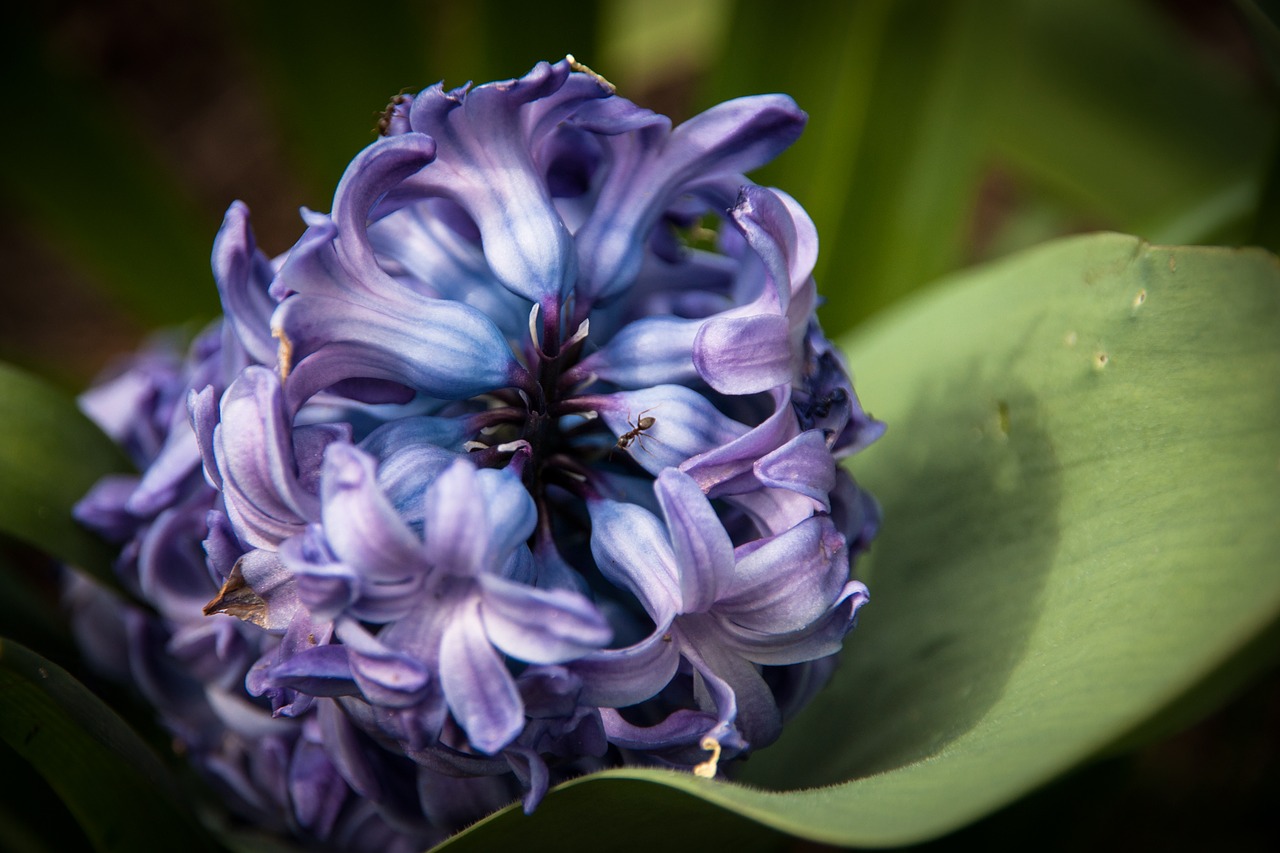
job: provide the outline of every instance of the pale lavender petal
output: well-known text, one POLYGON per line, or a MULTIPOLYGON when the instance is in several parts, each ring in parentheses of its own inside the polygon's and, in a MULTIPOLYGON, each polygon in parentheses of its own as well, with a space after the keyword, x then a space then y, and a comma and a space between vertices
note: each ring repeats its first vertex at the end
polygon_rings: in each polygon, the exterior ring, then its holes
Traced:
POLYGON ((636 704, 654 696, 665 687, 675 675, 679 664, 679 648, 670 632, 670 620, 659 624, 655 631, 639 643, 623 648, 602 650, 588 654, 568 666, 583 681, 580 701, 589 705, 620 708, 636 704))
POLYGON ((678 568, 664 527, 657 517, 638 506, 609 500, 590 500, 588 504, 592 524, 591 549, 600 570, 611 582, 636 596, 654 621, 659 624, 666 622, 683 609, 678 568))
POLYGON ((514 739, 524 726, 523 706, 514 681, 487 638, 480 610, 479 600, 475 599, 458 607, 443 635, 440 648, 440 677, 445 697, 454 716, 467 734, 469 740, 481 753, 495 754, 514 739))
POLYGON ((734 554, 730 538, 711 505, 698 486, 691 478, 672 467, 663 471, 655 482, 655 491, 667 523, 679 576, 681 595, 681 613, 703 612, 712 607, 721 591, 731 582, 734 574, 734 554))
POLYGON ((848 555, 843 539, 826 516, 815 516, 788 531, 754 546, 750 553, 740 557, 731 584, 716 604, 716 613, 746 628, 765 633, 783 634, 803 628, 817 619, 837 602, 848 577, 848 555))
POLYGON ((753 469, 757 478, 767 486, 790 489, 810 497, 826 510, 830 509, 829 494, 835 486, 836 467, 823 435, 819 430, 808 430, 755 462, 753 469))
POLYGON ((666 468, 679 466, 692 458, 731 444, 749 432, 748 427, 727 417, 702 395, 684 386, 663 385, 655 387, 619 393, 600 398, 591 398, 595 408, 615 435, 621 436, 636 429, 639 417, 653 416, 653 424, 634 440, 625 450, 644 469, 655 475, 666 468))
POLYGON ((729 316, 713 318, 702 324, 695 339, 692 355, 697 372, 712 388, 724 394, 743 395, 769 390, 790 381, 793 370, 793 357, 786 317, 775 314, 758 314, 747 316, 729 316))
POLYGON ((536 664, 558 664, 568 662, 608 644, 612 638, 612 630, 605 619, 584 595, 563 590, 541 590, 495 577, 482 575, 479 579, 482 592, 481 614, 487 636, 496 647, 513 658, 536 664))

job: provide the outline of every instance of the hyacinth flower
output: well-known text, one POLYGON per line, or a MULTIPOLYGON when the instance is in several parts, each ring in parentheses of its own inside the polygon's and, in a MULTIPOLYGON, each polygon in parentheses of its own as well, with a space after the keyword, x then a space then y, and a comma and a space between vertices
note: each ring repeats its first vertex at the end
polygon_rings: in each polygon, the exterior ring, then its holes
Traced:
POLYGON ((159 373, 146 358, 84 400, 86 409, 136 453, 140 479, 103 481, 77 508, 81 521, 125 544, 120 566, 136 595, 156 608, 145 631, 113 628, 111 604, 76 580, 82 634, 169 674, 141 683, 179 738, 211 741, 191 754, 261 819, 328 842, 370 825, 366 838, 421 845, 520 796, 531 811, 555 781, 624 762, 727 774, 735 757, 767 746, 828 675, 868 591, 851 577, 852 561, 876 535, 878 508, 837 463, 877 439, 884 427, 862 412, 843 363, 814 320, 817 232, 796 200, 744 177, 795 141, 806 118, 787 96, 755 96, 723 104, 679 125, 619 97, 604 79, 567 58, 510 81, 448 91, 439 85, 392 102, 379 139, 351 160, 327 215, 304 210, 305 231, 292 250, 271 261, 256 249, 244 205, 233 204, 215 245, 214 266, 225 317, 194 349, 186 369, 159 373), (185 556, 154 569, 156 542, 185 556), (257 748, 279 758, 266 770, 253 762, 257 748))

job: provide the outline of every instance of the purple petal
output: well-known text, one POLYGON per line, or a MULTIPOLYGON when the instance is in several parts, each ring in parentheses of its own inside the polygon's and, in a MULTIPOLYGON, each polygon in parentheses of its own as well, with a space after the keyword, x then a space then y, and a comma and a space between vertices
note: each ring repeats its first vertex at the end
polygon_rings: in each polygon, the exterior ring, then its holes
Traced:
POLYGON ((819 659, 840 651, 845 636, 855 625, 858 611, 869 599, 865 585, 856 581, 848 581, 835 604, 823 615, 808 626, 785 634, 758 632, 726 620, 720 626, 722 641, 737 650, 744 658, 766 665, 786 665, 819 659))
POLYGON ((572 663, 569 668, 582 679, 581 702, 588 705, 619 708, 636 704, 657 695, 675 676, 679 662, 679 649, 670 632, 670 621, 666 621, 641 642, 625 648, 601 650, 587 655, 572 663))
POLYGON ((375 309, 342 299, 298 294, 284 301, 273 317, 273 328, 288 348, 290 372, 287 388, 291 405, 296 408, 319 391, 349 379, 377 379, 397 382, 440 399, 462 399, 516 384, 521 371, 499 329, 490 320, 467 305, 423 297, 406 290, 386 309, 375 309))
MULTIPOLYGON (((577 271, 573 239, 556 211, 540 173, 533 162, 530 147, 522 122, 531 103, 560 91, 570 71, 567 62, 552 66, 542 62, 521 79, 447 92, 439 84, 417 95, 409 118, 414 129, 428 133, 439 142, 438 161, 406 184, 409 191, 451 198, 467 210, 479 228, 488 264, 500 281, 514 293, 548 308, 556 307, 573 286, 577 271)), ((599 97, 607 93, 598 87, 581 95, 599 97)))
POLYGON ((665 468, 675 467, 710 450, 732 444, 749 431, 746 426, 725 416, 704 397, 691 389, 676 385, 664 385, 589 399, 615 435, 620 436, 637 429, 638 419, 647 415, 653 417, 653 423, 625 449, 644 469, 655 475, 665 468))
POLYGON ((482 592, 481 612, 486 633, 493 645, 514 658, 536 664, 556 664, 568 662, 608 644, 612 638, 612 630, 604 618, 589 600, 580 594, 563 590, 541 590, 483 574, 479 579, 482 592))
POLYGON ((811 498, 823 506, 823 510, 830 510, 829 493, 835 486, 836 473, 835 462, 827 446, 825 438, 819 430, 808 430, 757 461, 752 468, 759 480, 767 486, 790 489, 811 498))
POLYGON ((674 552, 681 592, 681 613, 703 612, 711 608, 720 592, 731 582, 734 572, 733 546, 716 513, 697 485, 690 477, 673 468, 662 471, 655 484, 655 491, 666 520, 674 552))
POLYGON ((653 514, 635 505, 609 500, 590 500, 588 504, 592 525, 591 542, 592 553, 600 570, 608 580, 636 596, 654 621, 659 624, 669 621, 682 607, 679 573, 664 526, 653 514))
POLYGON ((350 620, 344 619, 337 624, 336 632, 347 650, 353 677, 361 691, 371 704, 391 708, 411 708, 422 702, 428 695, 433 675, 425 665, 411 656, 389 647, 373 637, 362 627, 350 620))
POLYGON ((755 664, 744 658, 736 648, 724 642, 720 633, 703 617, 682 620, 680 630, 685 640, 683 652, 703 681, 709 699, 713 702, 721 721, 738 729, 751 747, 759 749, 775 741, 781 730, 781 716, 773 696, 755 664))
POLYGON ((337 821, 340 809, 348 794, 347 786, 332 764, 324 747, 303 739, 296 744, 289 770, 289 792, 293 805, 293 812, 300 826, 305 827, 319 839, 327 839, 337 821))
POLYGON ((717 317, 706 321, 699 329, 693 348, 693 361, 699 375, 714 389, 724 394, 743 395, 768 390, 788 382, 791 378, 793 357, 786 318, 776 314, 759 314, 751 316, 717 317))
POLYGON ((582 275, 578 290, 580 298, 593 302, 606 302, 632 283, 640 269, 644 239, 665 208, 690 183, 708 183, 729 175, 739 183, 738 174, 767 162, 798 138, 806 118, 790 98, 780 95, 764 95, 722 103, 677 127, 663 145, 658 125, 635 134, 608 138, 613 161, 608 177, 587 223, 577 233, 582 275))
POLYGON ((623 748, 643 750, 664 750, 697 743, 717 722, 715 715, 689 709, 678 709, 666 717, 661 723, 645 727, 630 724, 616 711, 611 708, 601 708, 601 715, 609 741, 623 748))
POLYGON ((227 322, 241 345, 253 361, 267 365, 274 364, 277 348, 270 334, 270 317, 276 303, 267 293, 273 274, 269 261, 257 247, 249 221, 249 208, 242 202, 236 201, 228 209, 213 246, 212 265, 227 322))
POLYGON ((375 463, 372 457, 349 445, 335 442, 327 447, 322 480, 323 517, 327 542, 335 555, 372 583, 400 582, 424 575, 427 567, 421 544, 401 520, 390 503, 378 488, 375 479, 375 463))
POLYGON ((739 559, 730 587, 724 590, 715 610, 716 614, 746 628, 764 633, 781 634, 801 629, 820 617, 838 601, 848 576, 849 561, 843 538, 835 529, 828 517, 811 517, 788 531, 763 542, 739 559))
POLYGON ((700 321, 667 316, 642 318, 628 324, 610 339, 606 346, 582 361, 570 371, 565 380, 571 382, 585 380, 593 374, 624 389, 637 389, 664 384, 688 384, 698 377, 693 358, 694 339, 699 335, 700 321))
POLYGON ((307 520, 318 517, 318 500, 299 486, 290 435, 291 418, 285 411, 279 383, 274 373, 266 368, 254 366, 246 369, 230 386, 221 401, 221 421, 214 432, 214 449, 222 479, 227 511, 241 539, 255 547, 272 547, 301 530, 307 520))
POLYGON ((442 637, 440 651, 440 677, 445 697, 454 716, 465 731, 471 744, 486 754, 495 754, 514 739, 524 726, 523 706, 513 679, 487 638, 480 610, 480 600, 476 599, 459 606, 442 637))

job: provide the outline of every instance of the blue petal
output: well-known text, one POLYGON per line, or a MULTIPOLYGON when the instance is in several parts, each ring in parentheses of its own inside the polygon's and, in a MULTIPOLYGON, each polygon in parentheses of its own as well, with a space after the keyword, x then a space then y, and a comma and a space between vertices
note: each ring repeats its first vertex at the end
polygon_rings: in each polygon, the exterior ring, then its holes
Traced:
POLYGON ((653 514, 635 505, 600 499, 587 501, 592 524, 591 543, 592 553, 600 570, 611 582, 636 596, 654 621, 660 625, 682 611, 679 571, 663 525, 653 514))

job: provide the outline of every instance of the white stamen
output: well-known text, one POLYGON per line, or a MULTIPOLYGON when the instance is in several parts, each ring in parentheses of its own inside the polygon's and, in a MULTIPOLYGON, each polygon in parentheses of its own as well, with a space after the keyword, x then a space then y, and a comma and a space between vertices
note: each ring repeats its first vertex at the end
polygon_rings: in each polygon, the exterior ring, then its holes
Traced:
POLYGON ((530 337, 536 349, 541 350, 540 339, 537 328, 537 320, 541 306, 536 302, 533 306, 529 316, 529 331, 530 337))
POLYGON ((480 441, 471 440, 464 443, 463 448, 465 452, 471 452, 488 449, 490 446, 480 441))
POLYGON ((574 334, 565 345, 571 346, 585 339, 589 333, 589 318, 583 320, 574 334))

